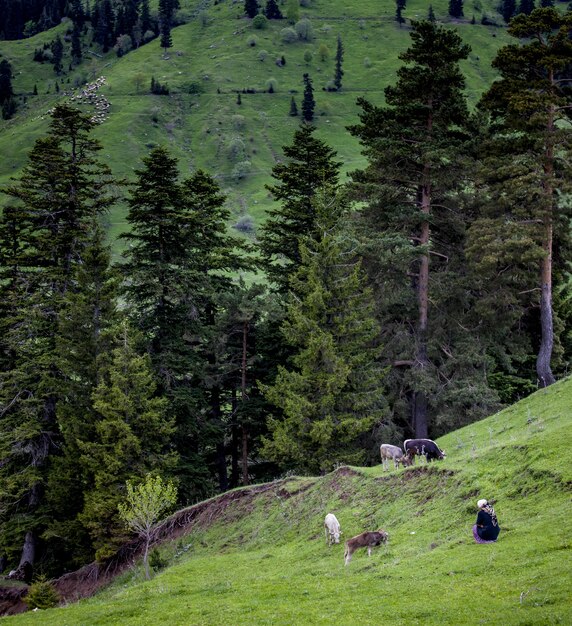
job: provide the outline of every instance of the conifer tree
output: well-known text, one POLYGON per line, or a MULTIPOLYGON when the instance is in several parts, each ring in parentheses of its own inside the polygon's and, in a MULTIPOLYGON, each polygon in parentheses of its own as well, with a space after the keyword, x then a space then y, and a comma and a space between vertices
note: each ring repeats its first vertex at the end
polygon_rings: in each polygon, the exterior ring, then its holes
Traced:
POLYGON ((63 44, 60 37, 58 35, 51 45, 52 56, 52 62, 54 66, 54 72, 58 75, 62 72, 63 66, 62 62, 63 56, 63 44))
POLYGON ((283 19, 283 16, 277 3, 276 0, 268 0, 264 11, 264 15, 269 19, 283 19))
POLYGON ((314 136, 315 127, 304 124, 294 134, 292 144, 283 148, 287 162, 275 165, 271 174, 278 183, 266 187, 280 204, 278 208, 269 210, 267 222, 261 227, 260 246, 265 262, 265 269, 271 280, 282 293, 287 293, 289 276, 296 271, 300 262, 300 256, 298 243, 301 236, 317 236, 316 214, 313 201, 317 184, 335 187, 338 182, 340 163, 335 161, 336 153, 323 142, 314 136))
POLYGON ((314 115, 315 104, 314 93, 311 77, 306 72, 303 76, 304 88, 304 92, 302 104, 302 117, 305 122, 312 122, 314 115))
POLYGON ((464 16, 463 7, 463 0, 449 0, 449 14, 451 17, 460 18, 464 16))
POLYGON ((429 5, 428 14, 428 18, 427 16, 428 21, 432 22, 436 22, 436 18, 432 4, 429 5))
POLYGON ((291 98, 289 114, 291 116, 298 116, 298 109, 294 96, 291 97, 291 98))
POLYGON ((342 77, 344 73, 342 69, 343 53, 344 51, 341 36, 338 34, 337 42, 335 71, 334 84, 338 92, 342 86, 342 77))
POLYGON ((260 7, 257 0, 245 0, 244 5, 244 10, 246 14, 249 18, 254 18, 258 14, 260 7))
POLYGON ((406 8, 406 4, 405 0, 396 0, 396 10, 395 19, 398 23, 400 28, 403 23, 405 23, 405 18, 403 18, 402 13, 405 8, 406 8))
POLYGON ((485 217, 474 230, 482 250, 477 256, 482 259, 494 242, 481 239, 478 233, 487 219, 502 225, 502 232, 507 241, 506 250, 511 239, 516 240, 522 253, 520 263, 529 272, 539 264, 540 272, 535 285, 530 283, 528 291, 535 288, 539 293, 539 332, 536 371, 539 384, 546 387, 555 381, 552 369, 554 343, 554 307, 553 298, 555 269, 562 270, 569 259, 569 210, 561 198, 570 190, 570 153, 572 138, 569 124, 572 95, 568 87, 572 44, 568 36, 572 21, 571 14, 562 16, 554 8, 535 9, 530 15, 518 15, 510 21, 508 33, 524 43, 508 45, 500 49, 492 64, 502 75, 483 97, 481 105, 491 113, 496 133, 494 145, 496 153, 504 157, 502 163, 492 161, 489 178, 496 192, 504 177, 506 189, 502 202, 485 217))
POLYGON ((75 64, 79 64, 82 58, 81 37, 80 27, 78 22, 74 22, 71 39, 71 55, 72 59, 75 64))
POLYGON ((295 351, 291 368, 281 367, 274 385, 264 387, 265 396, 284 411, 284 418, 270 420, 270 436, 266 439, 263 452, 286 468, 312 473, 330 471, 336 463, 363 463, 363 446, 358 444, 359 437, 379 421, 383 413, 384 399, 380 386, 382 371, 376 359, 380 349, 375 345, 379 330, 375 317, 372 291, 366 287, 359 261, 355 260, 340 235, 344 230, 342 206, 338 206, 335 198, 327 193, 316 198, 318 238, 305 238, 301 246, 301 264, 292 281, 292 292, 283 326, 284 335, 295 351))
POLYGON ((462 248, 465 220, 453 197, 465 178, 463 152, 470 135, 467 125, 469 116, 463 92, 464 81, 458 63, 468 57, 469 49, 455 32, 426 21, 414 23, 411 35, 412 46, 399 57, 405 63, 398 71, 397 83, 385 89, 386 106, 378 108, 361 98, 361 124, 349 130, 362 141, 369 164, 367 169, 353 174, 357 196, 368 201, 368 207, 361 213, 360 222, 367 245, 367 266, 374 276, 383 276, 378 297, 381 325, 391 338, 387 359, 393 370, 394 416, 418 437, 427 437, 430 428, 449 420, 474 419, 475 415, 466 412, 473 399, 463 395, 463 389, 478 389, 482 394, 481 410, 485 410, 487 394, 482 348, 457 322, 462 318, 469 287, 464 280, 465 265, 462 248), (443 387, 440 376, 445 376, 448 381, 443 387))
POLYGON ((4 351, 11 367, 1 372, 0 402, 5 408, 0 417, 0 484, 1 534, 6 537, 11 551, 22 550, 21 560, 33 561, 42 556, 35 553, 39 536, 45 530, 48 521, 57 517, 47 501, 44 486, 49 483, 53 456, 61 454, 64 441, 57 411, 62 399, 61 372, 58 356, 58 338, 66 299, 72 291, 78 291, 77 275, 88 243, 91 223, 115 200, 108 190, 111 179, 108 169, 94 158, 101 146, 88 136, 94 124, 78 111, 65 106, 57 106, 52 113, 49 136, 37 140, 21 177, 4 191, 17 203, 8 212, 3 223, 2 252, 8 310, 4 312, 4 351))
POLYGON ((505 22, 508 23, 512 17, 516 14, 516 0, 502 0, 500 7, 500 12, 505 22))
POLYGON ((137 354, 128 328, 124 325, 109 364, 92 396, 97 418, 94 425, 95 434, 87 441, 79 441, 82 464, 86 469, 89 487, 84 494, 84 506, 79 518, 89 531, 97 557, 101 560, 110 557, 125 540, 125 534, 117 506, 123 499, 125 481, 141 479, 150 471, 166 472, 173 471, 176 460, 169 443, 174 429, 173 418, 167 415, 168 400, 155 394, 156 385, 149 356, 137 354))
POLYGON ((517 14, 530 15, 534 9, 535 5, 534 0, 520 0, 518 7, 517 14))

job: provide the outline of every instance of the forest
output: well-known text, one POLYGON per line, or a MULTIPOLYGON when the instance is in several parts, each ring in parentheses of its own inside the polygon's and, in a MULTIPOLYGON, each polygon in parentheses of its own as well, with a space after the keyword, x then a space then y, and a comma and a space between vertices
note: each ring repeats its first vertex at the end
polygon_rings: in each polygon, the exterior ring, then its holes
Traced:
POLYGON ((566 374, 572 350, 569 278, 572 85, 572 13, 545 7, 512 17, 508 29, 514 43, 501 47, 492 64, 499 75, 474 108, 469 108, 460 64, 470 52, 457 32, 430 19, 414 22, 395 82, 386 88, 383 106, 358 98, 359 120, 346 132, 358 140, 367 163, 342 183, 337 152, 315 134, 313 81, 305 75, 301 122, 272 171, 272 183, 266 186, 275 203, 254 239, 228 232, 229 211, 215 173, 199 169, 187 175, 166 146, 152 147, 130 180, 116 175, 101 156, 104 146, 92 136, 97 121, 71 105, 58 103, 50 113, 49 131, 35 142, 22 173, 2 189, 4 204, 0 225, 0 551, 14 567, 25 559, 49 576, 113 556, 128 534, 118 514, 126 483, 154 473, 176 482, 180 507, 234 487, 290 474, 322 474, 341 465, 377 464, 380 443, 400 443, 405 437, 436 437, 480 419, 566 374), (105 231, 105 217, 120 200, 128 206, 121 258, 114 261, 105 231))

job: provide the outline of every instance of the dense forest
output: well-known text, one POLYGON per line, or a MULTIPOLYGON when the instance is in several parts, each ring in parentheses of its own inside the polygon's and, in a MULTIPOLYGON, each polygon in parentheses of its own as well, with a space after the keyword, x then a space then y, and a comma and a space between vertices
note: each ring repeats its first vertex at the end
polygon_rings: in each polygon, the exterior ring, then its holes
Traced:
MULTIPOLYGON (((274 207, 253 241, 229 233, 225 198, 213 173, 199 169, 186 176, 166 147, 152 147, 132 180, 119 179, 101 159, 102 145, 92 137, 96 121, 66 103, 52 109, 48 133, 36 141, 22 174, 2 190, 6 200, 0 222, 0 549, 12 567, 26 561, 50 575, 112 556, 127 535, 117 511, 127 483, 153 472, 176 481, 181 506, 232 487, 293 472, 321 474, 342 463, 377 463, 379 444, 412 436, 435 437, 481 418, 563 375, 570 365, 572 304, 569 291, 572 82, 572 15, 547 7, 512 17, 508 29, 515 43, 501 48, 493 63, 500 76, 472 111, 467 103, 460 64, 470 52, 457 33, 430 20, 414 22, 396 81, 385 90, 385 104, 379 107, 361 97, 359 121, 347 129, 360 143, 368 164, 341 183, 338 154, 314 133, 312 81, 306 74, 301 124, 272 170, 274 207), (122 259, 114 263, 102 224, 118 201, 128 204, 122 259)), ((22 19, 40 24, 49 4, 41 3, 20 19, 19 27, 3 25, 5 36, 20 37, 22 19)), ((153 34, 167 38, 174 5, 162 3, 153 34)), ((127 27, 119 27, 100 46, 111 46, 127 27)), ((131 28, 142 19, 142 3, 135 3, 131 28)), ((57 10, 74 11, 78 23, 81 2, 57 10)), ((341 82, 343 49, 340 41, 337 79, 341 82)), ((100 24, 104 1, 94 6, 100 24)))

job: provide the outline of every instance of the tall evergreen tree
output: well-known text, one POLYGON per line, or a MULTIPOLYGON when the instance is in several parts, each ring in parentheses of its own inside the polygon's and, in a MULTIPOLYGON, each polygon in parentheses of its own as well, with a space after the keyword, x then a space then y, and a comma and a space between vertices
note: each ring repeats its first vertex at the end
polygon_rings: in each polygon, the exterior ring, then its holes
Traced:
POLYGON ((284 418, 270 420, 271 435, 267 440, 263 451, 283 467, 311 473, 330 471, 336 463, 363 463, 363 449, 358 438, 380 420, 383 413, 384 399, 380 386, 382 371, 376 359, 379 352, 376 342, 379 330, 374 314, 373 292, 365 286, 365 276, 341 235, 344 231, 342 206, 337 206, 336 199, 327 193, 316 198, 318 239, 306 238, 301 245, 301 264, 292 281, 293 294, 289 302, 283 329, 284 335, 295 350, 291 368, 280 367, 275 384, 264 388, 266 397, 284 411, 284 418))
MULTIPOLYGON (((552 364, 554 344, 554 323, 553 286, 554 263, 562 270, 569 261, 569 210, 562 198, 570 189, 570 155, 572 136, 569 126, 572 95, 569 86, 572 52, 572 44, 568 35, 572 22, 571 13, 562 16, 554 8, 535 9, 530 16, 520 14, 510 22, 508 33, 525 43, 502 47, 492 64, 502 75, 482 98, 482 106, 490 112, 498 135, 497 147, 512 145, 510 157, 505 151, 505 162, 509 164, 510 177, 521 181, 519 185, 512 185, 510 198, 515 209, 512 220, 500 211, 495 218, 511 236, 526 244, 529 251, 523 260, 529 267, 539 261, 540 271, 536 286, 540 294, 539 309, 540 327, 536 365, 537 378, 541 387, 554 383, 552 364)), ((506 210, 505 202, 498 209, 506 210)))
POLYGON ((62 62, 63 58, 63 44, 60 37, 58 35, 51 45, 52 56, 52 62, 54 66, 54 72, 58 75, 62 72, 63 66, 62 62))
POLYGON ((406 4, 405 0, 396 0, 396 10, 395 19, 398 23, 400 28, 403 23, 405 23, 405 18, 403 18, 402 13, 405 8, 406 8, 406 4))
POLYGON ((338 92, 342 86, 342 78, 344 73, 342 69, 343 55, 344 50, 341 38, 341 35, 338 34, 337 41, 336 58, 334 84, 338 92))
POLYGON ((311 78, 306 72, 303 76, 304 88, 304 92, 302 104, 302 117, 305 122, 312 122, 314 115, 315 106, 314 91, 311 78))
POLYGON ((291 116, 298 116, 298 109, 294 96, 291 97, 291 98, 289 114, 291 116))
POLYGON ((71 39, 71 53, 72 61, 78 65, 81 61, 82 57, 81 38, 81 28, 78 22, 74 22, 71 39))
POLYGON ((469 49, 455 32, 426 21, 413 24, 411 47, 399 57, 405 63, 398 71, 398 83, 385 89, 386 107, 377 108, 361 98, 361 124, 349 129, 362 143, 369 162, 368 169, 352 174, 358 197, 369 202, 359 218, 368 244, 365 251, 369 270, 378 285, 379 313, 383 330, 389 334, 386 356, 393 369, 391 378, 395 417, 418 437, 425 437, 445 422, 458 424, 459 417, 468 421, 484 410, 487 393, 482 348, 461 321, 468 309, 469 286, 464 279, 466 270, 463 252, 465 220, 453 195, 465 179, 463 152, 470 135, 467 125, 469 117, 463 90, 464 81, 458 63, 468 57, 469 49), (478 388, 483 397, 475 402, 474 391, 478 388), (474 415, 472 406, 479 407, 474 415))
POLYGON ((517 14, 530 15, 534 9, 535 5, 534 0, 520 0, 518 7, 517 14))
POLYGON ((150 471, 172 472, 176 458, 171 450, 170 439, 174 428, 173 419, 166 415, 168 400, 155 394, 156 383, 154 379, 149 356, 137 354, 128 330, 124 325, 118 347, 113 351, 111 360, 93 394, 93 404, 98 417, 93 426, 95 433, 88 441, 84 440, 79 442, 82 463, 86 468, 89 487, 84 495, 85 504, 79 518, 88 529, 92 538, 98 559, 104 559, 112 555, 126 538, 118 513, 118 505, 123 499, 125 481, 143 478, 150 471))
POLYGON ((49 482, 53 456, 61 454, 62 434, 57 412, 61 397, 61 377, 57 346, 65 299, 70 291, 78 290, 77 275, 88 242, 89 226, 114 200, 108 191, 110 180, 109 170, 94 158, 101 146, 88 136, 94 124, 77 110, 61 105, 53 110, 48 137, 37 140, 21 177, 4 191, 18 204, 9 212, 3 226, 9 230, 0 239, 10 245, 1 252, 11 262, 6 266, 9 309, 4 343, 11 367, 1 373, 0 402, 5 408, 0 417, 0 533, 12 555, 21 549, 21 560, 33 563, 38 557, 39 537, 46 528, 47 521, 56 517, 46 500, 44 486, 49 482))
POLYGON ((337 186, 341 162, 335 161, 336 153, 323 142, 314 136, 315 127, 303 124, 294 134, 292 144, 282 148, 287 161, 273 166, 272 176, 278 183, 266 187, 280 204, 278 208, 269 210, 267 222, 261 227, 260 246, 265 262, 265 269, 271 280, 283 294, 287 292, 290 275, 296 271, 300 262, 299 241, 301 236, 317 236, 316 214, 313 201, 317 185, 337 186))
POLYGON ((429 5, 427 20, 431 22, 436 22, 436 18, 432 4, 429 5))

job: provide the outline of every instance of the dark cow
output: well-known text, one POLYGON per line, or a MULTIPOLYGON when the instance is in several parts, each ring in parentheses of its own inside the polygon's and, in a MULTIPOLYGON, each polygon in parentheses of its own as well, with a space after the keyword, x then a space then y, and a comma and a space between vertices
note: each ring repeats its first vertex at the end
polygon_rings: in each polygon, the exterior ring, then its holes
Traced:
POLYGON ((412 462, 413 464, 416 455, 421 456, 425 456, 427 462, 434 460, 444 459, 446 456, 445 452, 439 449, 438 445, 433 440, 427 439, 406 439, 403 445, 405 453, 412 462))
POLYGON ((377 531, 366 531, 346 541, 344 555, 345 565, 348 565, 351 560, 353 553, 360 548, 367 548, 368 556, 371 556, 371 551, 373 547, 380 546, 388 541, 388 533, 381 529, 377 531))

